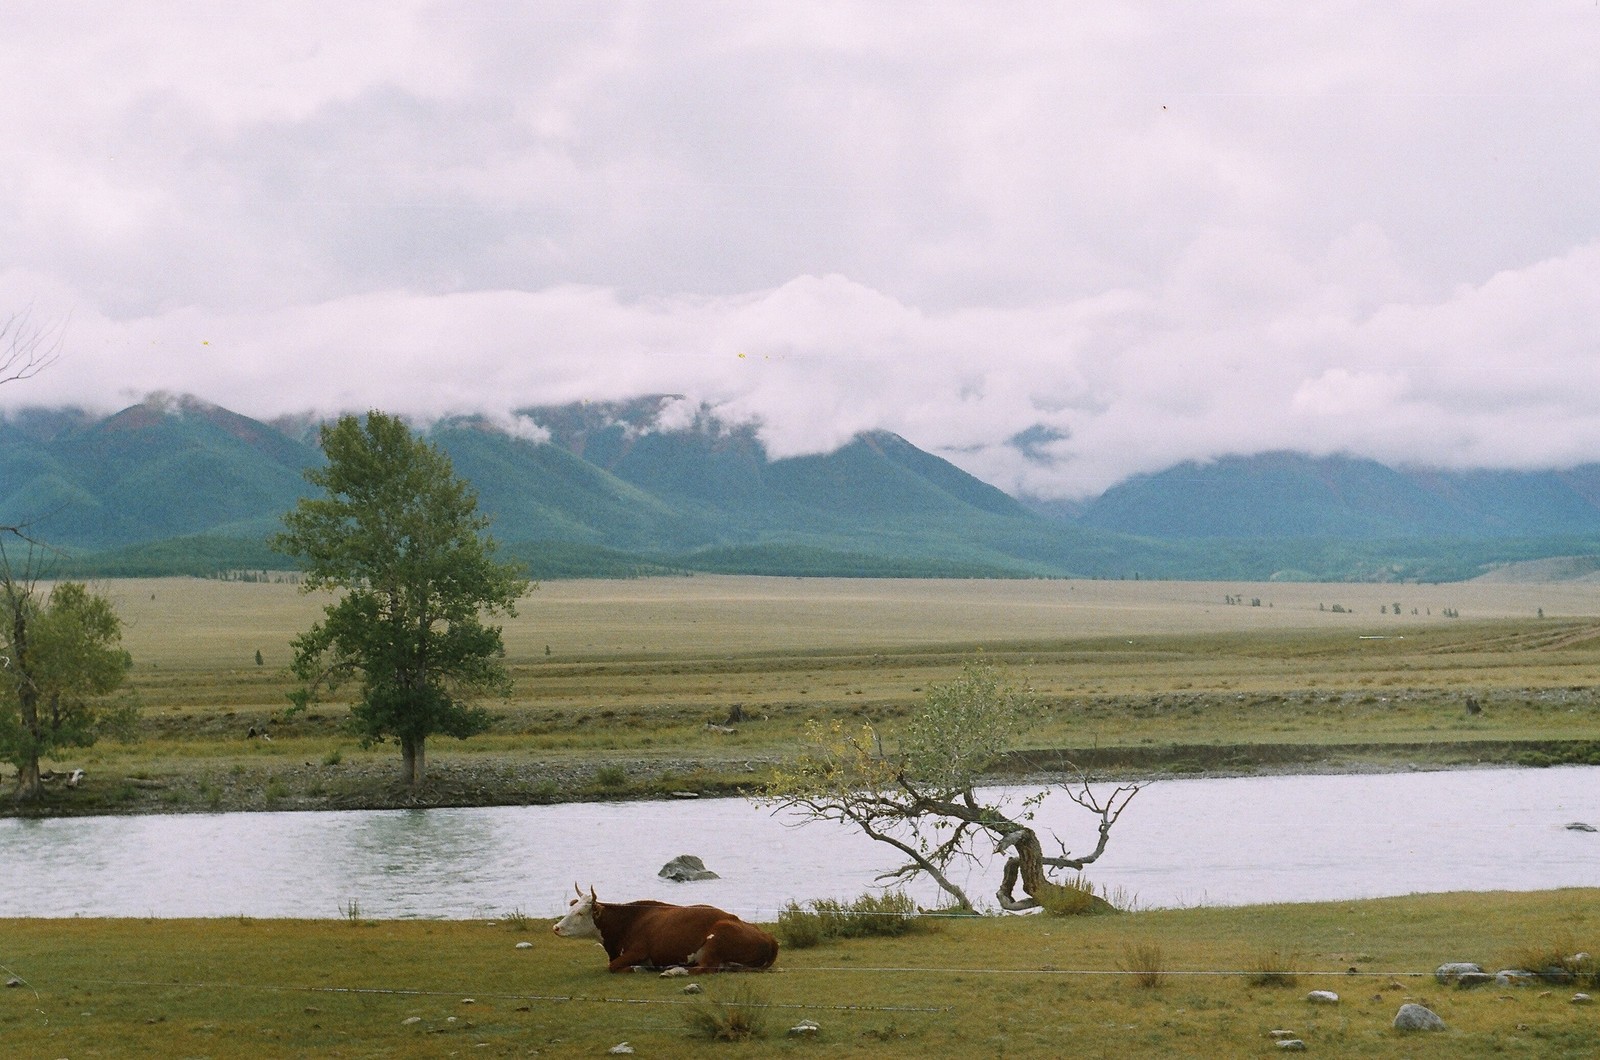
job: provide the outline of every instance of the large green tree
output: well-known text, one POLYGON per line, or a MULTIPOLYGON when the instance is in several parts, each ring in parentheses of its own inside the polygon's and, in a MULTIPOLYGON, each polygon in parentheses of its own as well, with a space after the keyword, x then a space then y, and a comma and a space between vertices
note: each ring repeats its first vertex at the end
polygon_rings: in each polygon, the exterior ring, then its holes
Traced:
POLYGON ((455 472, 447 456, 417 436, 398 418, 373 410, 364 417, 346 416, 320 431, 326 466, 307 469, 306 478, 324 494, 302 498, 284 520, 287 529, 273 540, 275 549, 302 560, 305 591, 336 589, 340 594, 322 620, 295 640, 294 672, 305 684, 293 697, 301 708, 321 690, 358 677, 361 695, 352 708, 353 727, 367 741, 397 740, 402 751, 404 783, 415 786, 425 778, 426 740, 435 733, 463 739, 485 730, 490 714, 471 700, 485 694, 510 694, 500 627, 484 624, 483 615, 515 615, 515 604, 530 586, 516 566, 496 561, 487 518, 478 514, 476 494, 455 472))
POLYGON ((110 698, 122 685, 132 659, 120 646, 121 623, 109 601, 76 582, 58 583, 45 594, 31 574, 16 574, 0 548, 0 755, 17 768, 16 802, 38 801, 43 793, 40 761, 66 748, 91 746, 101 734, 131 732, 134 716, 132 705, 110 698))

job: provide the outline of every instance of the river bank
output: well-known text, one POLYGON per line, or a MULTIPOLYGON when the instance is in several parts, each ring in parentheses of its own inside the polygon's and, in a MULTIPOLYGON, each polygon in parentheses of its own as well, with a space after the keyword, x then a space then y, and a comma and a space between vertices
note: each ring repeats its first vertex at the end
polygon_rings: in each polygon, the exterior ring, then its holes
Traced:
MULTIPOLYGON (((32 805, 0 801, 0 817, 65 817, 86 815, 391 809, 504 806, 730 796, 754 793, 782 756, 771 754, 731 757, 597 753, 542 756, 503 751, 459 751, 433 755, 425 783, 413 788, 400 784, 398 756, 379 750, 336 754, 317 761, 279 756, 250 760, 174 759, 129 772, 89 765, 75 786, 66 770, 49 771, 44 801, 32 805)), ((1034 749, 1008 754, 990 774, 993 784, 1054 784, 1077 780, 1080 768, 1095 778, 1114 781, 1264 775, 1368 773, 1506 765, 1600 764, 1600 748, 1588 741, 1528 740, 1409 743, 1170 745, 1114 748, 1034 749)), ((7 790, 15 781, 9 770, 0 780, 7 790)))

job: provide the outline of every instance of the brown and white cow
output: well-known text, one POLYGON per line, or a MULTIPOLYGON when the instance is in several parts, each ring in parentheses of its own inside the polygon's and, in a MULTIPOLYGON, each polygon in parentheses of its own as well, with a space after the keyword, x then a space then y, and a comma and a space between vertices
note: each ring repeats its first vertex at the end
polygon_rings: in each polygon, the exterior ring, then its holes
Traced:
POLYGON ((636 967, 668 968, 687 965, 690 974, 769 968, 777 958, 778 942, 771 934, 727 912, 708 905, 679 906, 652 900, 617 903, 600 903, 592 887, 587 895, 575 887, 579 896, 570 902, 567 914, 553 926, 553 933, 564 938, 598 938, 610 959, 608 970, 616 973, 636 967))

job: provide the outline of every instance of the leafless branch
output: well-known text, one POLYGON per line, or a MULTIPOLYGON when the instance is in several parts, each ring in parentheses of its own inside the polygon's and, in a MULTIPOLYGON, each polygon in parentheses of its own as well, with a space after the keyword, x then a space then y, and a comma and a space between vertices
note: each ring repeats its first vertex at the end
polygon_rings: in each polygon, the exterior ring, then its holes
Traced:
POLYGON ((64 326, 45 327, 34 322, 31 307, 15 313, 0 322, 0 384, 29 378, 53 364, 59 357, 63 342, 64 326))

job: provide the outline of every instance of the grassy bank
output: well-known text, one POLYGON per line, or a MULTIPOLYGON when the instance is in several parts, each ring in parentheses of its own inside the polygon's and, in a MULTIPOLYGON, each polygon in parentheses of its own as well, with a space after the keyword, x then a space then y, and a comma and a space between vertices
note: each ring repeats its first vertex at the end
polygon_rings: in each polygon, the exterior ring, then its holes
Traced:
POLYGON ((131 745, 104 743, 48 766, 87 771, 82 787, 53 790, 43 813, 79 813, 511 803, 735 791, 796 751, 808 720, 870 721, 889 734, 932 684, 953 678, 965 658, 980 650, 1036 689, 1039 718, 1026 746, 1005 765, 1009 775, 1049 772, 1069 758, 1102 770, 1142 775, 1600 760, 1600 587, 1588 585, 1319 586, 1122 582, 891 582, 745 578, 674 578, 549 584, 529 597, 504 632, 516 688, 508 701, 493 703, 494 728, 471 741, 432 740, 432 784, 421 792, 397 790, 393 748, 363 749, 343 731, 344 704, 327 702, 298 717, 287 716, 289 640, 316 619, 323 602, 286 583, 170 579, 105 583, 126 623, 142 739, 131 745))
POLYGON ((1472 960, 1493 970, 1600 945, 1600 890, 1464 894, 1303 905, 1154 911, 1093 918, 955 918, 901 938, 856 940, 782 952, 776 972, 704 979, 705 995, 685 995, 685 980, 606 973, 597 947, 551 937, 547 923, 511 915, 497 922, 142 920, 0 921, 0 967, 17 984, 0 992, 0 1042, 16 1056, 595 1056, 626 1040, 643 1056, 670 1056, 714 1047, 690 1032, 686 1020, 708 1000, 765 1023, 764 1034, 737 1047, 738 1055, 923 1056, 1245 1056, 1275 1053, 1271 1032, 1286 1029, 1322 1055, 1444 1057, 1501 1055, 1590 1056, 1600 1049, 1597 1009, 1570 1001, 1584 983, 1462 990, 1435 984, 1431 971, 1445 961, 1472 960), (1443 1033, 1400 1035, 1390 1022, 1407 999, 1426 1003, 1449 1025, 1443 1033), (807 1018, 819 1025, 814 1039, 790 1038, 785 1032, 807 1018), (1338 1004, 1308 1003, 1310 990, 1334 990, 1338 1004))

